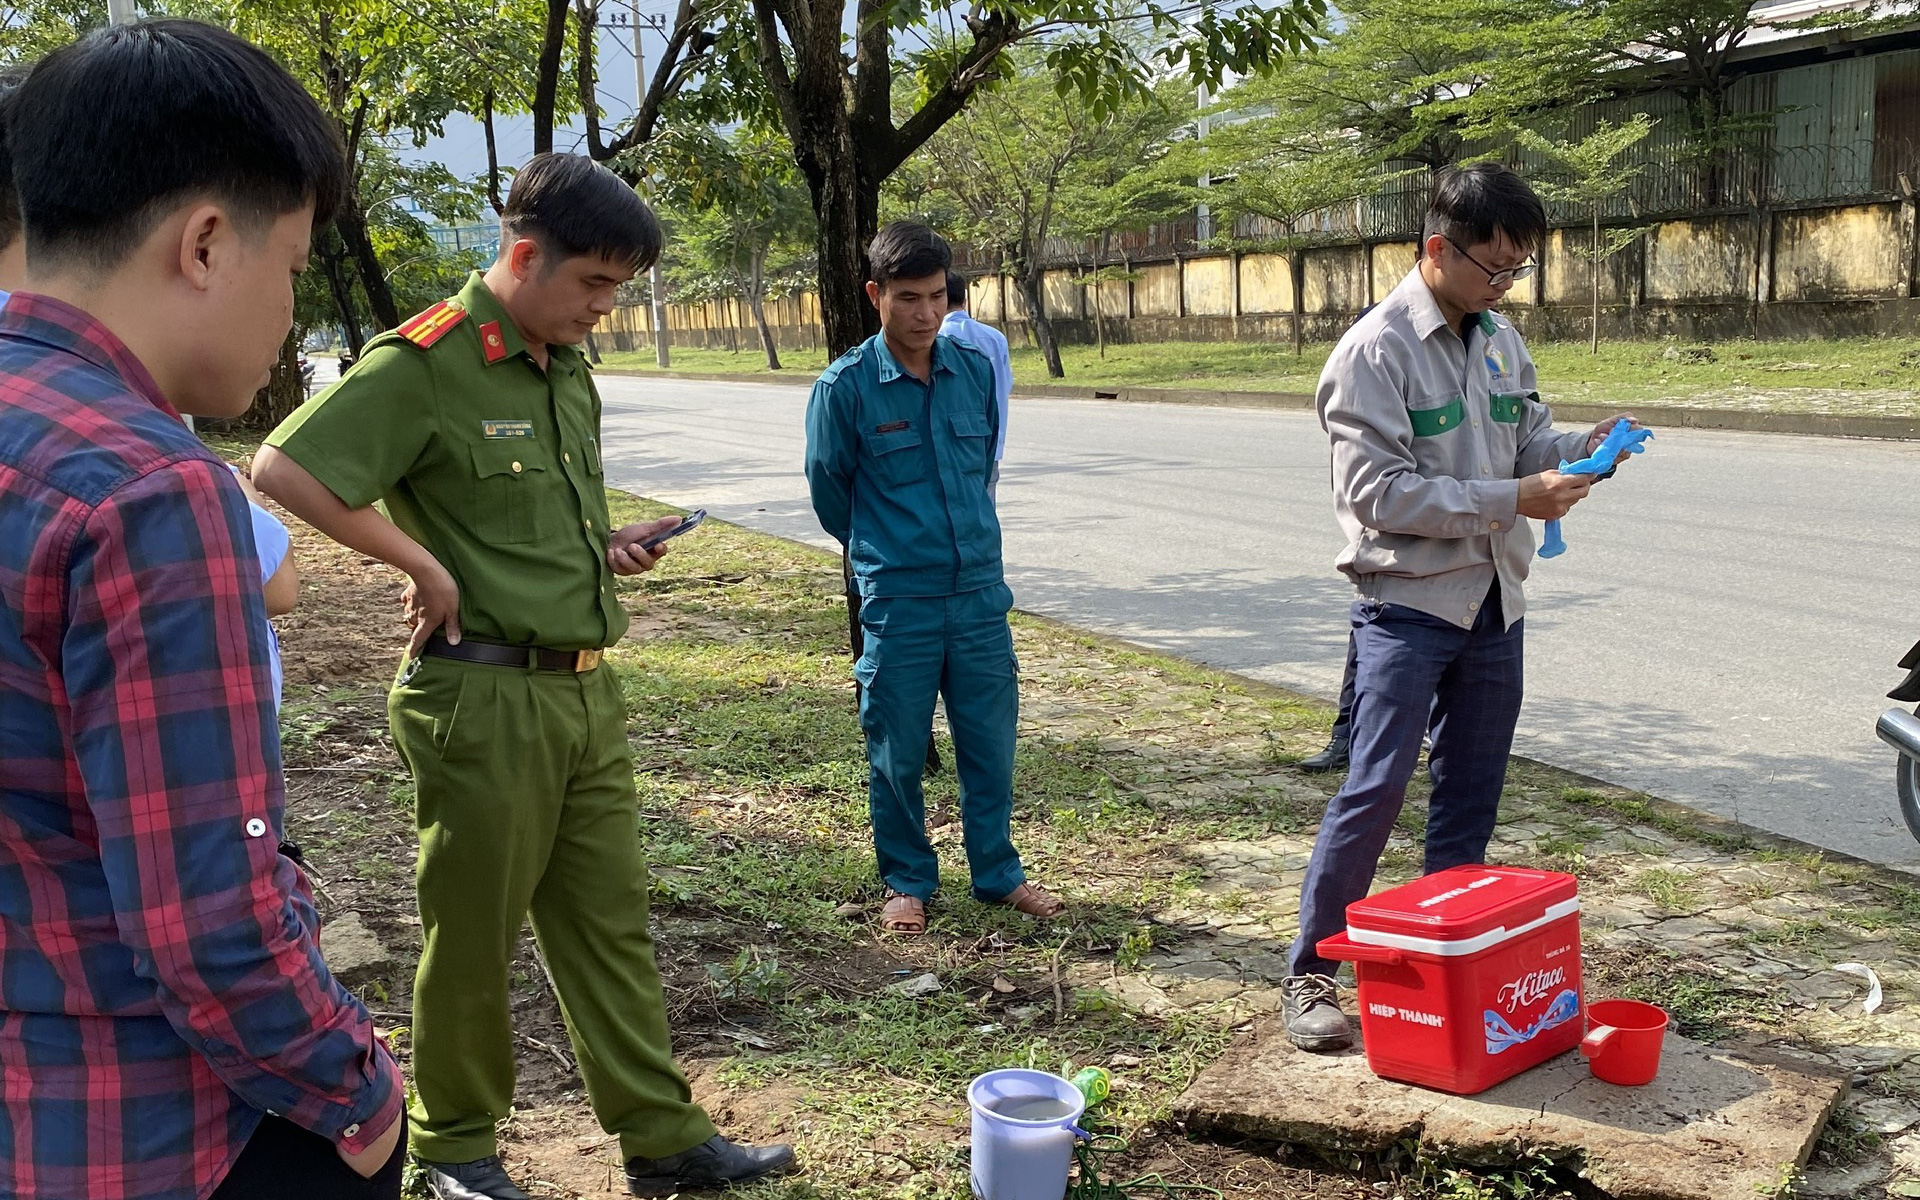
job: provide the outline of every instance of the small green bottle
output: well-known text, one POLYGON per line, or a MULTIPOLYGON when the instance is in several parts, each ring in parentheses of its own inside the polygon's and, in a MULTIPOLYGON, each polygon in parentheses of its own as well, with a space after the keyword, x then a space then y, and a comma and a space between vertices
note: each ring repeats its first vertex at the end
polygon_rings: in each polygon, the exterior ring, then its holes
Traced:
POLYGON ((1072 1076, 1071 1083, 1082 1093, 1088 1108, 1097 1107, 1108 1099, 1111 1093, 1111 1075, 1106 1069, 1096 1066, 1088 1066, 1072 1076))

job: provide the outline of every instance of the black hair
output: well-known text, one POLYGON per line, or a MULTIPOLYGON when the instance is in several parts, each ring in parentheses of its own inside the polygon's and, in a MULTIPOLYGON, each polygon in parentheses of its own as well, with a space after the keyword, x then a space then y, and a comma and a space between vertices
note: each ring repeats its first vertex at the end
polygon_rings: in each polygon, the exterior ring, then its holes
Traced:
POLYGON ((343 192, 348 170, 337 130, 300 85, 266 53, 225 29, 189 20, 163 19, 103 28, 44 57, 18 90, 7 111, 6 131, 31 262, 110 269, 126 259, 168 209, 203 195, 228 207, 236 222, 256 228, 313 203, 316 226, 331 219, 343 192))
POLYGON ((30 69, 28 64, 15 63, 0 66, 0 252, 8 249, 21 234, 21 216, 13 169, 12 156, 6 145, 4 131, 6 117, 19 86, 25 79, 30 69))
POLYGON ((965 308, 969 300, 969 283, 965 276, 951 269, 947 273, 947 295, 949 307, 965 308))
POLYGON ((504 246, 513 238, 531 238, 556 254, 556 262, 579 256, 594 256, 629 265, 637 274, 657 262, 663 246, 663 234, 658 219, 632 188, 603 166, 586 157, 572 154, 541 154, 529 161, 515 176, 501 219, 504 246))
POLYGON ((1424 226, 1423 243, 1437 233, 1464 249, 1493 240, 1497 230, 1518 246, 1536 253, 1544 243, 1548 222, 1542 201, 1519 175, 1501 163, 1481 162, 1442 170, 1435 182, 1424 226))
POLYGON ((950 247, 942 237, 926 226, 915 222, 899 221, 888 224, 877 233, 868 248, 869 279, 883 288, 896 279, 921 279, 950 271, 952 259, 950 247))

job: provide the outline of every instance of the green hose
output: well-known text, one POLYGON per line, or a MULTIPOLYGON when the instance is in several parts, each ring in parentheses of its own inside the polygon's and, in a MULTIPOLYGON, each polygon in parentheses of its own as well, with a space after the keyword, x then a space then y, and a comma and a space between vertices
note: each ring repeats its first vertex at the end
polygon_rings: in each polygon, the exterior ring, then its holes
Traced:
POLYGON ((1144 1197, 1206 1196, 1218 1200, 1225 1200, 1224 1193, 1212 1187, 1198 1184, 1169 1183, 1159 1173, 1151 1173, 1123 1182, 1105 1182, 1099 1176, 1098 1161, 1102 1157, 1125 1153, 1131 1144, 1117 1133, 1098 1133, 1089 1141, 1076 1146, 1075 1155, 1079 1168, 1079 1178, 1067 1188, 1064 1200, 1140 1200, 1144 1197))

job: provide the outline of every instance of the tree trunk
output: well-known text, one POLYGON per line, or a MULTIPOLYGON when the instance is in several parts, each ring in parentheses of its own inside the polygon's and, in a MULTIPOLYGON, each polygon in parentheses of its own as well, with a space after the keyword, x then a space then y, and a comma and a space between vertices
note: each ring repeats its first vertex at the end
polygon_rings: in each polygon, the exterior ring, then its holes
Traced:
POLYGON ((402 319, 390 287, 371 241, 366 221, 364 205, 356 184, 350 187, 345 202, 340 209, 334 223, 348 255, 352 260, 360 277, 373 319, 381 332, 398 326, 402 319))
POLYGON ((279 357, 272 369, 268 385, 257 393, 253 405, 236 424, 264 431, 272 431, 306 401, 306 389, 298 368, 299 348, 305 332, 296 325, 289 333, 281 348, 279 357))
POLYGON ((843 156, 827 156, 818 160, 825 165, 818 178, 809 180, 817 227, 816 244, 819 263, 819 293, 823 329, 829 355, 836 358, 880 330, 879 316, 865 292, 868 273, 865 250, 878 230, 879 186, 865 186, 858 177, 850 145, 843 156))
POLYGON ((1056 379, 1065 378, 1053 327, 1044 305, 1043 273, 1038 264, 1023 268, 1018 276, 1022 293, 1026 298, 1029 309, 1029 319, 1035 341, 1043 355, 1049 377, 1056 379))
POLYGON ((1591 281, 1592 319, 1590 353, 1594 355, 1598 353, 1600 321, 1600 273, 1602 264, 1600 238, 1599 207, 1596 203, 1593 211, 1591 252, 1592 256, 1592 277, 1591 281))
POLYGON ((1292 333, 1293 351, 1296 356, 1303 354, 1304 286, 1304 254, 1299 249, 1288 254, 1289 267, 1292 278, 1292 333))
POLYGON ((755 257, 747 289, 750 309, 758 330, 770 371, 781 371, 781 364, 773 332, 766 318, 764 304, 764 253, 755 257))
POLYGON ((482 120, 488 164, 487 191, 489 202, 497 217, 504 214, 504 203, 500 186, 500 173, 494 119, 495 92, 488 88, 483 97, 483 109, 482 120))
POLYGON ((1097 250, 1092 257, 1093 268, 1092 273, 1094 277, 1091 290, 1098 356, 1103 362, 1106 357, 1106 334, 1102 301, 1103 281, 1099 278, 1100 268, 1100 255, 1097 250))
POLYGON ((571 0, 548 0, 544 34, 537 66, 536 90, 532 106, 533 122, 533 150, 536 155, 552 152, 555 118, 561 69, 571 0))
POLYGON ((344 256, 335 233, 329 229, 323 231, 318 241, 317 251, 323 275, 326 280, 341 323, 342 334, 351 355, 356 358, 360 355, 365 341, 354 306, 351 285, 344 256))

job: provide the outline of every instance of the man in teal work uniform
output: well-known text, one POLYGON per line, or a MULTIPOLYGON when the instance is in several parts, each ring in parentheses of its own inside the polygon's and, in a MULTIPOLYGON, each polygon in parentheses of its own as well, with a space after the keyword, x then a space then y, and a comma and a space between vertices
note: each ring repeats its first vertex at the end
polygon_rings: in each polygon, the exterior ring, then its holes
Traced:
POLYGON ((495 1124, 510 1113, 515 1079, 508 976, 519 932, 529 913, 557 990, 589 1097, 604 1129, 618 1137, 631 1193, 648 1197, 754 1179, 792 1166, 789 1147, 740 1147, 719 1136, 673 1062, 662 989, 648 929, 649 879, 638 836, 633 767, 619 682, 600 658, 629 625, 613 577, 649 570, 661 552, 644 548, 672 519, 610 530, 599 439, 600 401, 577 345, 613 305, 615 289, 658 257, 661 230, 646 206, 609 171, 580 156, 539 156, 517 175, 507 203, 497 261, 452 298, 376 340, 341 382, 301 408, 269 438, 254 466, 257 486, 332 538, 404 571, 412 642, 389 701, 391 731, 415 781, 420 848, 417 885, 424 943, 414 990, 411 1132, 431 1189, 443 1200, 524 1200, 496 1156, 495 1124))
POLYGON ((925 933, 925 905, 938 885, 938 862, 926 834, 921 778, 936 695, 944 697, 960 785, 963 831, 974 896, 1047 919, 1065 911, 1061 902, 1027 881, 1010 830, 1017 709, 1017 669, 1007 616, 1013 598, 1003 579, 1000 528, 988 487, 999 416, 990 363, 978 351, 938 332, 946 312, 950 251, 945 241, 924 226, 900 221, 881 230, 869 248, 868 294, 880 313, 882 331, 834 362, 817 381, 808 406, 806 468, 814 509, 824 528, 845 546, 862 602, 859 617, 865 647, 855 667, 870 768, 870 808, 879 867, 887 894, 880 925, 890 933, 925 933))

